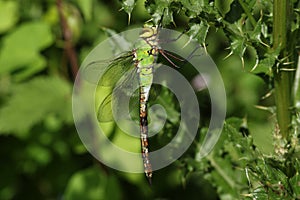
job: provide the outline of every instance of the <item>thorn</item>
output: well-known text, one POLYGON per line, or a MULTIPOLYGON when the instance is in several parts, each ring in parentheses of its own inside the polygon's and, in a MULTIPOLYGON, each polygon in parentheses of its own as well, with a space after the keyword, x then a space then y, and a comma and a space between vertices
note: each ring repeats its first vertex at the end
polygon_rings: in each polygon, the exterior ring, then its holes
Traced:
POLYGON ((241 57, 242 65, 243 69, 245 70, 245 66, 244 59, 245 58, 241 57))
POLYGON ((131 13, 128 13, 128 25, 130 25, 131 15, 131 13))
POLYGON ((258 57, 256 57, 256 61, 254 66, 252 68, 250 72, 252 72, 257 68, 259 61, 258 57))
POLYGON ((150 22, 154 20, 152 19, 150 19, 146 21, 145 24, 149 23, 150 22))
POLYGON ((271 90, 263 96, 262 95, 261 100, 263 100, 269 97, 274 93, 274 89, 271 90))
POLYGON ((225 60, 230 57, 233 53, 232 51, 226 56, 225 57, 223 60, 225 60))
POLYGON ((203 47, 206 54, 207 56, 208 54, 207 49, 205 44, 202 44, 203 47))

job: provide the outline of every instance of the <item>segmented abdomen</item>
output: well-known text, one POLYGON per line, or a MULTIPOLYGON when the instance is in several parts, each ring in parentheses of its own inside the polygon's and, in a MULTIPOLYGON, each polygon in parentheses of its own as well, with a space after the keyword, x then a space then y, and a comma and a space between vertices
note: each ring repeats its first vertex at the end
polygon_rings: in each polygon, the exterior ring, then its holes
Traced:
POLYGON ((149 94, 153 80, 153 66, 156 61, 158 53, 157 36, 157 27, 144 27, 140 35, 141 39, 137 45, 138 48, 133 51, 134 56, 135 64, 138 69, 139 82, 140 90, 139 89, 140 95, 140 128, 141 142, 142 154, 144 169, 146 176, 151 184, 152 172, 152 168, 149 156, 148 132, 147 106, 149 94))
POLYGON ((142 154, 144 169, 146 176, 151 184, 152 172, 152 168, 149 156, 149 151, 148 144, 149 146, 148 139, 148 121, 147 116, 148 112, 147 107, 147 100, 149 95, 150 85, 149 88, 145 88, 144 86, 140 86, 140 134, 141 142, 142 154))

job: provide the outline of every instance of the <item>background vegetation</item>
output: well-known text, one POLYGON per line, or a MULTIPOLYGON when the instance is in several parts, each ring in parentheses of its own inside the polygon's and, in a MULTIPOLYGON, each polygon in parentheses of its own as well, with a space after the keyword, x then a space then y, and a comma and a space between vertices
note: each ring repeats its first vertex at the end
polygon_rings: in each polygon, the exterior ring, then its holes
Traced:
MULTIPOLYGON (((0 0, 0 160, 0 199, 183 199, 300 199, 299 126, 299 76, 297 69, 299 38, 300 2, 296 0, 285 1, 227 0, 170 0, 126 1, 68 0, 36 0, 32 1, 0 0), (164 12, 163 26, 185 32, 205 46, 219 68, 225 84, 227 96, 227 117, 222 135, 217 145, 208 157, 200 161, 197 157, 202 138, 201 132, 205 132, 205 123, 201 129, 194 145, 177 161, 170 166, 155 172, 153 186, 149 186, 143 174, 131 174, 119 172, 102 165, 89 154, 79 139, 73 123, 71 106, 72 84, 80 64, 90 50, 107 36, 100 27, 107 27, 118 32, 135 27, 141 27, 147 20, 152 19, 157 23, 164 12)), ((172 136, 172 128, 177 125, 168 122, 163 135, 156 139, 157 144, 172 136)), ((199 96, 202 110, 208 110, 205 91, 201 92, 199 96)), ((166 101, 170 101, 173 95, 165 95, 166 101)))

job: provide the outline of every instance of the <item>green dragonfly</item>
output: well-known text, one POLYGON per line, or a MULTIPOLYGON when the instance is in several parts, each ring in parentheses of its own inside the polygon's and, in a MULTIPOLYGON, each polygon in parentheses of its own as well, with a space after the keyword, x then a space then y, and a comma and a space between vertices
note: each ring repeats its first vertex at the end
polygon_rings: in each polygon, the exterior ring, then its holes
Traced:
MULTIPOLYGON (((148 129, 148 112, 147 108, 151 89, 153 81, 153 74, 159 54, 163 56, 166 60, 174 66, 176 66, 168 56, 176 57, 164 50, 159 45, 159 32, 160 28, 159 26, 145 25, 139 35, 139 40, 137 41, 133 50, 126 53, 111 61, 106 62, 96 61, 88 64, 87 67, 97 69, 105 67, 106 68, 98 84, 104 86, 114 86, 114 87, 124 91, 126 87, 135 87, 129 84, 138 83, 138 99, 136 103, 139 103, 139 119, 140 131, 141 149, 144 171, 149 182, 151 184, 152 172, 152 168, 149 156, 148 129), (121 79, 125 77, 126 81, 121 79), (124 83, 127 82, 127 85, 124 83), (123 75, 127 73, 127 75, 123 75)), ((112 112, 111 103, 114 97, 111 93, 103 100, 99 107, 97 115, 99 122, 106 122, 115 120, 112 112)), ((122 94, 118 96, 122 99, 122 94)))

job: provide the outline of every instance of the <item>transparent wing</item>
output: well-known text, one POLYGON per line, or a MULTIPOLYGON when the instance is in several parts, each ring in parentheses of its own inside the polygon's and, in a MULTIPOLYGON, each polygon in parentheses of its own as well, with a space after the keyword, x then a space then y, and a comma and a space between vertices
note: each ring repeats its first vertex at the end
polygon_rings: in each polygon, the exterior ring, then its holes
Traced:
POLYGON ((83 78, 87 81, 91 83, 96 84, 103 86, 112 87, 118 82, 123 75, 125 73, 129 70, 134 68, 133 61, 133 57, 131 52, 127 52, 127 53, 121 55, 117 58, 112 60, 103 60, 93 61, 84 66, 82 70, 81 71, 83 78))
MULTIPOLYGON (((120 81, 121 85, 117 83, 113 91, 103 100, 98 109, 97 116, 99 122, 105 122, 128 119, 129 120, 139 121, 139 91, 138 76, 136 68, 135 70, 128 72, 124 75, 120 81), (126 80, 121 80, 124 78, 126 80)), ((155 101, 156 97, 159 96, 161 86, 154 84, 151 88, 150 92, 149 101, 150 103, 155 101)))
MULTIPOLYGON (((128 118, 130 117, 130 113, 134 113, 134 115, 138 115, 138 105, 139 101, 138 84, 138 77, 137 70, 133 62, 132 56, 126 56, 120 57, 109 63, 109 66, 107 66, 105 71, 102 74, 97 84, 101 87, 109 87, 112 89, 111 94, 107 95, 98 108, 97 117, 99 122, 105 122, 128 118)), ((88 67, 97 68, 103 66, 103 62, 95 62, 88 67)))
POLYGON ((124 95, 124 93, 120 91, 119 91, 115 93, 110 93, 99 106, 97 114, 97 118, 99 122, 104 122, 115 121, 119 119, 130 119, 137 120, 139 115, 139 96, 138 91, 134 92, 131 96, 124 95))

